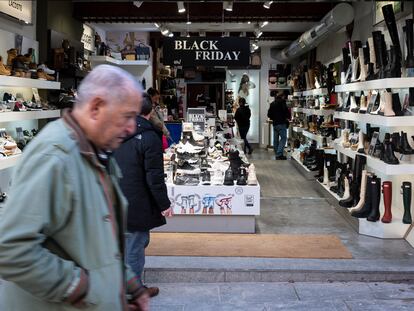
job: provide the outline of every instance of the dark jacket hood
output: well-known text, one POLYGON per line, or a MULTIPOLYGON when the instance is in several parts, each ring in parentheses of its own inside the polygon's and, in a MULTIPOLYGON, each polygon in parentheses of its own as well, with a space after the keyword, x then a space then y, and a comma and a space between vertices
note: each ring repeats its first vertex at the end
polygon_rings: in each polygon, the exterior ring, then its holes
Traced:
POLYGON ((137 116, 136 123, 137 125, 136 134, 140 134, 147 131, 155 131, 157 134, 162 135, 162 131, 156 127, 155 127, 153 123, 146 119, 141 116, 137 116))

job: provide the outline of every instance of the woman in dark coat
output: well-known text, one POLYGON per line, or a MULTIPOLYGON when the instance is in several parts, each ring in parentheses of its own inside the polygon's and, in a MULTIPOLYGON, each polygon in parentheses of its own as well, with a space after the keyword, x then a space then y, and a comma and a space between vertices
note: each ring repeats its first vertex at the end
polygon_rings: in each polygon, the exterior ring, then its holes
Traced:
POLYGON ((237 123, 240 135, 244 142, 244 150, 245 154, 247 148, 250 155, 253 151, 253 149, 249 143, 247 139, 247 134, 249 130, 250 126, 250 121, 251 113, 250 109, 246 103, 245 99, 241 97, 240 99, 239 97, 239 106, 240 106, 237 110, 235 114, 235 119, 237 123))
MULTIPOLYGON (((141 280, 145 262, 145 249, 149 243, 149 231, 154 228, 166 224, 165 216, 172 216, 171 205, 164 180, 162 141, 162 133, 161 129, 150 122, 150 118, 152 109, 152 103, 148 94, 144 94, 141 114, 137 118, 137 129, 136 133, 125 141, 115 153, 115 157, 122 172, 123 177, 120 181, 121 188, 129 203, 128 209, 127 228, 128 234, 126 240, 126 255, 128 264, 141 280)), ((158 294, 158 288, 153 287, 148 289, 150 296, 154 296, 158 294)))

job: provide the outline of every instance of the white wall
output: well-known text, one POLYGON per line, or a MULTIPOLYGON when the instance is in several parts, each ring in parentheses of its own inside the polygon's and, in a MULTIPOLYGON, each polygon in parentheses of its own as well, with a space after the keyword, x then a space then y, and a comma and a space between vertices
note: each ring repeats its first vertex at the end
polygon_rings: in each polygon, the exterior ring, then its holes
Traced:
MULTIPOLYGON (((30 25, 22 24, 18 22, 14 19, 3 15, 0 15, 0 29, 8 31, 14 33, 19 34, 25 37, 29 38, 36 41, 36 0, 34 0, 33 3, 32 7, 33 11, 32 16, 32 24, 30 25)), ((0 0, 0 1, 4 1, 5 0, 0 0)))

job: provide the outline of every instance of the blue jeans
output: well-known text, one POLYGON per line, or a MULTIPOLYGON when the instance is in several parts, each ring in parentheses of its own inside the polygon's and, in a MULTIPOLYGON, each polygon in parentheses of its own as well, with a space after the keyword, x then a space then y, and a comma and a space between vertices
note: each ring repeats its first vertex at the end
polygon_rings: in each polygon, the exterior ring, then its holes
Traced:
POLYGON ((273 146, 276 157, 278 157, 283 156, 284 146, 285 148, 287 137, 287 129, 286 124, 280 124, 276 125, 273 125, 273 132, 274 136, 273 137, 273 146))
POLYGON ((141 232, 130 232, 126 234, 126 261, 133 271, 138 277, 139 282, 143 285, 142 281, 145 262, 145 248, 149 245, 150 237, 149 231, 145 231, 141 232))

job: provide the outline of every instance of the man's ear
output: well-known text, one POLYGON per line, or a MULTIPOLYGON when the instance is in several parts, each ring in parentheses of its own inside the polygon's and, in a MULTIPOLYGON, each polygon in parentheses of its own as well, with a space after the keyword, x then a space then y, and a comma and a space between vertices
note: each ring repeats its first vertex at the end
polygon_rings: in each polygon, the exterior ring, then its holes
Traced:
POLYGON ((88 111, 90 116, 93 120, 97 120, 99 116, 100 113, 102 113, 102 109, 107 105, 106 101, 99 97, 96 97, 89 103, 88 107, 88 111))

